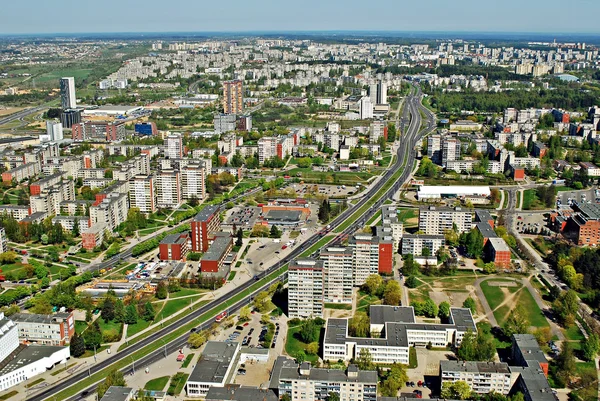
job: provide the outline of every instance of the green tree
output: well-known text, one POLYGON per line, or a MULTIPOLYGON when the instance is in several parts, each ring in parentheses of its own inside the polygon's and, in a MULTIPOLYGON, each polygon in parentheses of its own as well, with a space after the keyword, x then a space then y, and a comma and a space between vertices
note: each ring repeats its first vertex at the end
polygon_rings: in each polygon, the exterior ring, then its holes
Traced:
POLYGON ((383 286, 384 282, 383 278, 378 274, 372 274, 368 276, 363 285, 363 289, 370 295, 375 295, 380 289, 383 286))
POLYGON ((465 400, 470 398, 472 393, 470 386, 466 382, 462 381, 457 381, 455 382, 443 382, 441 390, 441 398, 448 399, 465 400))
POLYGON ((270 231, 270 237, 273 238, 281 238, 282 233, 281 232, 276 225, 272 225, 270 231))
POLYGON ((415 288, 417 287, 419 283, 416 277, 414 276, 410 276, 406 278, 405 283, 408 288, 415 288))
POLYGON ((318 327, 313 319, 307 319, 302 323, 299 334, 300 334, 300 337, 304 343, 311 343, 317 341, 319 337, 318 327))
POLYGON ((463 303, 463 308, 467 308, 470 309, 472 314, 475 314, 476 312, 476 303, 474 299, 470 297, 468 297, 463 303))
POLYGON ((76 333, 71 338, 69 346, 71 355, 75 357, 79 357, 85 353, 85 343, 83 337, 76 333))
POLYGON ((105 322, 108 322, 114 320, 115 316, 115 302, 112 296, 106 296, 104 299, 102 306, 101 315, 105 322))
POLYGON ((131 304, 126 307, 125 314, 125 322, 129 325, 133 325, 137 323, 138 319, 138 312, 136 306, 133 304, 131 304))
POLYGON ((125 321, 125 307, 121 299, 117 299, 115 302, 114 309, 114 321, 118 323, 124 323, 125 321))
POLYGON ((309 343, 306 348, 306 352, 311 355, 317 355, 319 350, 319 342, 317 341, 309 343))
POLYGON ((112 386, 119 386, 124 387, 126 384, 123 373, 116 369, 112 369, 109 373, 104 382, 100 383, 97 388, 98 398, 102 398, 108 389, 112 386))
POLYGON ((388 280, 385 286, 384 295, 384 304, 389 305, 396 306, 401 304, 401 298, 402 298, 400 285, 397 281, 393 280, 388 280))
POLYGON ((237 231, 236 236, 237 237, 236 242, 236 246, 237 246, 241 247, 243 244, 243 231, 240 227, 237 231))
POLYGON ((517 305, 510 313, 502 328, 505 335, 510 338, 514 334, 527 334, 529 331, 530 323, 527 316, 526 312, 521 305, 517 305))
POLYGON ((357 337, 368 337, 370 332, 370 322, 369 318, 365 312, 359 311, 349 320, 349 324, 348 328, 350 336, 357 337))
POLYGON ((321 204, 318 211, 318 217, 321 222, 326 223, 328 222, 330 218, 331 208, 328 200, 324 199, 321 204))
POLYGON ((556 359, 556 365, 557 371, 556 377, 558 380, 561 387, 563 387, 571 381, 571 377, 575 374, 576 370, 576 363, 574 353, 572 347, 569 342, 563 340, 561 347, 561 351, 556 359))
POLYGON ((370 352, 367 348, 361 348, 355 362, 356 362, 357 367, 361 370, 374 370, 375 366, 372 360, 372 356, 370 352))
POLYGON ((445 301, 443 301, 439 306, 438 316, 442 319, 447 319, 450 315, 450 308, 451 306, 449 302, 445 301))
POLYGON ((191 333, 188 339, 188 343, 190 347, 195 349, 199 348, 207 342, 207 336, 205 332, 204 331, 200 331, 200 332, 191 333))
POLYGON ((460 238, 460 242, 465 248, 468 255, 473 258, 477 258, 482 256, 484 247, 484 240, 482 235, 476 228, 467 233, 463 233, 460 238))
POLYGON ((238 320, 241 322, 245 322, 250 320, 251 318, 251 310, 249 306, 244 306, 240 309, 239 318, 238 320))
POLYGON ((582 352, 585 360, 589 361, 593 361, 600 350, 600 340, 597 334, 593 333, 588 336, 588 339, 584 340, 582 347, 582 352))
POLYGON ((340 401, 340 398, 338 393, 333 392, 329 392, 328 397, 327 395, 326 401, 340 401))
POLYGON ((271 296, 268 292, 264 291, 256 295, 253 301, 254 308, 260 313, 265 313, 273 309, 274 306, 271 300, 271 296))
POLYGON ((144 309, 143 320, 147 321, 149 322, 154 320, 155 316, 155 311, 153 305, 148 300, 144 305, 144 309))
POLYGON ((298 364, 302 364, 306 359, 306 355, 304 351, 303 350, 299 350, 296 354, 295 357, 298 364))
POLYGON ((437 316, 438 314, 438 307, 435 303, 431 298, 427 298, 424 302, 424 310, 423 310, 426 317, 428 317, 432 318, 437 316))
POLYGON ((403 264, 402 271, 404 275, 411 276, 416 275, 419 271, 419 265, 414 260, 414 258, 412 254, 408 254, 403 256, 403 264))
POLYGON ((388 372, 380 387, 380 390, 383 396, 392 397, 396 397, 400 389, 403 385, 408 379, 405 366, 398 364, 394 364, 388 372))
POLYGON ((87 329, 83 333, 83 337, 85 344, 86 349, 93 350, 95 345, 96 348, 100 346, 102 341, 102 334, 98 323, 99 322, 95 321, 89 325, 87 329))
POLYGON ((165 299, 168 297, 168 293, 167 284, 165 281, 160 281, 157 286, 156 293, 156 297, 159 299, 165 299))

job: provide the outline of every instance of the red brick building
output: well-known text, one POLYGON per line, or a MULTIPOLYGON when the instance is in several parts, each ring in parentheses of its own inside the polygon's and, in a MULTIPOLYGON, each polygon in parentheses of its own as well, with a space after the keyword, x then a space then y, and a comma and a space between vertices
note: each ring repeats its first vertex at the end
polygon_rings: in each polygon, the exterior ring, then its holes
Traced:
POLYGON ((190 238, 188 233, 181 233, 179 234, 175 234, 169 235, 162 240, 159 245, 159 258, 164 261, 169 260, 180 260, 184 259, 189 251, 189 247, 188 243, 190 238))
POLYGON ((200 261, 201 273, 210 273, 223 278, 229 272, 224 269, 225 259, 233 247, 233 241, 231 236, 227 233, 218 233, 210 246, 203 256, 200 261))
POLYGON ((600 244, 600 207, 594 203, 589 204, 583 203, 574 207, 576 213, 573 213, 567 221, 566 226, 563 232, 564 236, 572 240, 579 246, 595 246, 600 244))
POLYGON ((486 262, 492 262, 499 268, 510 268, 511 260, 511 250, 503 239, 499 238, 489 238, 484 248, 484 252, 486 257, 486 262))
POLYGON ((208 250, 210 243, 214 238, 214 233, 220 231, 221 224, 219 214, 219 207, 215 206, 207 206, 195 216, 191 223, 191 250, 194 252, 205 252, 208 250))
POLYGON ((395 252, 394 247, 393 241, 381 240, 380 239, 379 248, 378 270, 380 274, 384 274, 388 275, 393 273, 393 260, 395 252))

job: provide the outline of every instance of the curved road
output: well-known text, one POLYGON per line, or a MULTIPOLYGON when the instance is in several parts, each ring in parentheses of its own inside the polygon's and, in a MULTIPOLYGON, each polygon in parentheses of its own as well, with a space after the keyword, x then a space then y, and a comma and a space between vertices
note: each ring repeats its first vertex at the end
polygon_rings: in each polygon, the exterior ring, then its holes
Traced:
MULTIPOLYGON (((405 134, 401 136, 397 154, 397 161, 393 168, 389 169, 384 176, 357 204, 341 213, 331 224, 331 229, 334 230, 351 217, 362 207, 366 204, 372 204, 362 216, 357 217, 353 223, 340 234, 349 235, 359 229, 368 218, 373 215, 386 199, 391 198, 409 178, 416 155, 416 146, 425 135, 435 128, 435 116, 421 104, 422 94, 419 87, 415 86, 414 93, 406 98, 405 107, 411 115, 410 125, 405 134), (371 200, 402 166, 406 166, 398 179, 378 201, 371 200), (421 111, 427 116, 425 128, 421 129, 422 122, 421 111)), ((33 401, 39 401, 50 399, 58 393, 87 378, 89 374, 105 371, 114 363, 124 360, 131 359, 130 355, 140 349, 156 342, 162 337, 195 320, 212 309, 219 307, 233 312, 250 303, 254 295, 268 288, 272 283, 285 280, 287 273, 282 274, 266 283, 258 289, 251 293, 247 289, 255 283, 251 280, 213 301, 192 312, 178 321, 160 330, 150 337, 145 338, 110 357, 90 367, 88 371, 80 372, 28 398, 33 401), (228 300, 235 296, 244 292, 248 295, 234 304, 227 304, 228 300)), ((174 352, 186 344, 188 337, 186 333, 163 347, 161 347, 135 362, 139 366, 145 366, 165 357, 165 348, 167 354, 174 352)), ((319 241, 321 236, 315 235, 300 245, 284 258, 258 275, 258 279, 262 279, 282 267, 319 241)), ((196 328, 203 329, 210 327, 213 323, 211 318, 196 328)), ((121 370, 125 372, 132 370, 134 363, 121 370)), ((97 386, 93 385, 86 390, 86 394, 94 390, 97 386)), ((82 396, 78 395, 69 399, 76 400, 82 396)), ((120 258, 126 255, 122 254, 120 258)))

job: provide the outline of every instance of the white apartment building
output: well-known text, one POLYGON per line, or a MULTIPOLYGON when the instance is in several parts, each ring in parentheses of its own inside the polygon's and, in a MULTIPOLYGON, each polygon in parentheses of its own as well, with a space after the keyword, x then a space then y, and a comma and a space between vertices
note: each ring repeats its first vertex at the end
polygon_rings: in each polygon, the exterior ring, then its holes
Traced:
POLYGON ((459 140, 454 138, 445 138, 442 140, 441 161, 441 165, 446 165, 447 162, 456 160, 460 157, 461 151, 461 144, 459 140))
POLYGON ((424 248, 429 250, 429 256, 435 256, 437 251, 444 246, 445 240, 444 235, 433 235, 405 234, 402 239, 401 255, 406 255, 410 254, 414 256, 422 256, 424 248))
POLYGON ((155 178, 156 194, 157 206, 160 208, 167 208, 172 209, 177 207, 182 202, 181 179, 179 172, 174 170, 162 170, 156 173, 155 178))
MULTIPOLYGON (((456 160, 454 161, 448 161, 446 164, 446 171, 454 171, 458 173, 468 172, 472 172, 475 166, 482 162, 478 160, 456 160)), ((500 161, 490 160, 486 171, 493 174, 503 173, 504 169, 502 164, 500 161)))
POLYGON ((436 135, 431 135, 427 137, 427 155, 433 162, 437 164, 441 164, 441 135, 435 134, 436 135))
POLYGON ((353 256, 352 249, 344 247, 328 247, 320 250, 320 258, 323 262, 323 290, 324 302, 329 303, 352 303, 352 289, 354 284, 353 271, 353 256))
POLYGON ((369 142, 374 144, 378 143, 380 137, 384 137, 385 133, 385 122, 381 120, 376 120, 371 123, 369 131, 369 142))
POLYGON ((128 205, 128 194, 116 192, 111 192, 97 205, 90 207, 90 218, 92 225, 99 224, 105 224, 110 231, 114 231, 118 226, 126 220, 129 208, 128 205))
POLYGON ((377 401, 377 386, 378 380, 376 371, 360 371, 356 365, 349 365, 346 371, 335 369, 322 369, 312 368, 308 361, 298 366, 294 361, 284 357, 279 357, 274 364, 270 387, 278 390, 279 396, 288 395, 291 401, 326 401, 332 392, 338 394, 340 401, 377 401))
POLYGON ((432 324, 416 322, 413 308, 404 306, 397 307, 393 306, 371 305, 369 314, 371 323, 370 327, 371 337, 367 338, 349 337, 348 332, 348 319, 339 319, 331 318, 327 320, 323 345, 323 359, 331 361, 343 360, 348 361, 358 356, 363 348, 369 350, 374 363, 398 363, 409 364, 409 347, 425 347, 430 343, 435 347, 445 347, 449 344, 459 346, 465 333, 469 330, 476 332, 476 327, 470 310, 466 308, 451 308, 449 323, 445 324, 432 324))
POLYGON ((441 384, 462 381, 467 383, 473 392, 480 394, 486 394, 492 392, 508 395, 513 385, 516 381, 519 375, 518 373, 511 373, 508 364, 504 363, 488 362, 456 361, 442 360, 440 363, 440 374, 441 384))
POLYGON ((262 164, 267 160, 277 156, 277 149, 278 137, 263 137, 258 140, 258 153, 259 163, 262 164))
POLYGON ((379 242, 376 237, 368 234, 360 234, 358 233, 349 239, 349 246, 352 250, 353 254, 353 277, 354 285, 357 286, 364 284, 368 276, 379 273, 379 242))
POLYGON ((129 186, 130 208, 136 207, 143 213, 152 213, 156 211, 157 205, 156 192, 154 178, 152 175, 144 176, 146 175, 138 175, 129 180, 129 186))
POLYGON ((371 119, 373 118, 373 114, 374 106, 370 98, 366 96, 364 96, 360 99, 359 104, 359 118, 363 120, 366 119, 371 119))
POLYGON ((470 230, 472 225, 472 211, 462 209, 459 207, 452 208, 448 207, 440 207, 430 206, 419 209, 419 230, 429 235, 442 235, 448 230, 452 230, 455 225, 459 234, 470 230))
POLYGON ((164 140, 164 156, 170 158, 183 158, 183 145, 182 138, 180 134, 169 134, 164 140))
POLYGON ((290 263, 288 271, 288 302, 289 318, 302 318, 300 319, 319 317, 323 317, 323 266, 324 264, 322 260, 306 259, 296 259, 290 263))
POLYGON ((5 229, 2 227, 0 227, 0 253, 3 253, 8 251, 8 245, 7 247, 8 240, 5 229))
POLYGON ((205 182, 206 172, 203 164, 190 164, 180 169, 181 177, 181 196, 183 200, 188 200, 195 196, 197 199, 201 200, 206 197, 206 191, 205 182))
POLYGON ((393 239, 394 243, 394 249, 397 250, 403 235, 403 223, 399 221, 396 206, 385 205, 381 207, 381 226, 385 228, 385 227, 389 227, 391 230, 391 235, 393 239))
POLYGON ((46 123, 46 135, 40 135, 40 142, 48 142, 61 141, 64 139, 63 132, 63 127, 61 122, 49 120, 46 123))
POLYGON ((76 224, 80 232, 87 230, 90 226, 90 219, 86 216, 64 216, 60 215, 52 218, 52 223, 53 225, 57 223, 60 224, 65 231, 72 231, 76 224))

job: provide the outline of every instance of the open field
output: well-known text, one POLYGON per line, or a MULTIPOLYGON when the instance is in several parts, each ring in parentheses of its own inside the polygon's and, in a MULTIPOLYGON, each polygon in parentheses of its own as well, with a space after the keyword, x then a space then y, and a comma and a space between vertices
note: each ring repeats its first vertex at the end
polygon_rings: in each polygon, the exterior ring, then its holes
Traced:
POLYGON ((318 356, 306 353, 306 349, 308 344, 303 343, 300 339, 300 326, 288 328, 287 340, 285 346, 285 351, 289 356, 294 357, 300 351, 304 351, 306 355, 305 360, 314 363, 318 360, 318 356))
POLYGON ((144 388, 145 390, 156 391, 163 391, 170 379, 170 377, 168 376, 162 376, 164 377, 159 377, 148 381, 145 385, 144 388))

